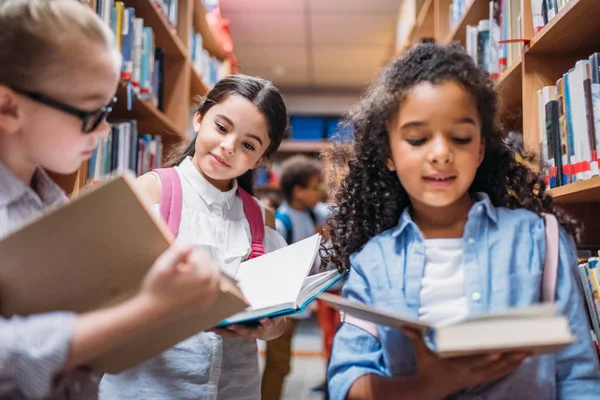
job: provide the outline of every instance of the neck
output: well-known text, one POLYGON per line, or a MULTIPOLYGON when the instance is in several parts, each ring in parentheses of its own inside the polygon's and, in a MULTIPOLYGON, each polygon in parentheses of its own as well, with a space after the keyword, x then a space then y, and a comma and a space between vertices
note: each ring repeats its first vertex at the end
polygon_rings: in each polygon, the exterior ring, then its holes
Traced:
POLYGON ((24 154, 20 147, 11 136, 0 135, 0 161, 20 180, 27 186, 30 186, 37 166, 36 164, 30 161, 28 157, 24 154))
POLYGON ((417 202, 412 202, 413 213, 412 218, 421 231, 425 238, 458 238, 462 237, 470 209, 474 203, 469 194, 467 192, 464 196, 451 205, 444 207, 433 207, 417 202))
POLYGON ((302 202, 297 199, 293 199, 288 202, 288 203, 291 208, 300 211, 305 211, 307 208, 302 202))

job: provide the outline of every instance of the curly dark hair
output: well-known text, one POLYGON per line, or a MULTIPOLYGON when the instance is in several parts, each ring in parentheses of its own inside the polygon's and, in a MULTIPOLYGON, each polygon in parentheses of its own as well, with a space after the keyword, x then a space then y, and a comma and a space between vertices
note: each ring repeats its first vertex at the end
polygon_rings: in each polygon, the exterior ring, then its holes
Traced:
POLYGON ((459 44, 441 45, 428 43, 419 45, 394 60, 383 69, 379 77, 367 90, 360 102, 346 117, 354 127, 355 139, 353 152, 348 152, 347 147, 332 147, 330 157, 348 168, 348 173, 342 181, 336 196, 337 210, 328 220, 325 231, 331 247, 322 249, 322 268, 333 265, 341 272, 349 269, 349 256, 358 251, 373 237, 397 225, 400 215, 410 203, 409 197, 395 173, 386 168, 386 161, 390 156, 388 132, 388 123, 396 114, 400 104, 414 86, 424 82, 435 84, 451 81, 461 84, 477 101, 478 114, 481 120, 481 132, 486 144, 484 158, 469 189, 469 193, 486 192, 495 207, 525 208, 536 213, 553 213, 568 233, 578 239, 579 229, 577 222, 560 209, 553 205, 551 196, 546 193, 543 177, 528 167, 525 162, 535 162, 535 157, 529 154, 521 154, 522 162, 516 159, 516 154, 507 141, 506 135, 497 120, 498 96, 489 75, 475 64, 473 60, 459 44))

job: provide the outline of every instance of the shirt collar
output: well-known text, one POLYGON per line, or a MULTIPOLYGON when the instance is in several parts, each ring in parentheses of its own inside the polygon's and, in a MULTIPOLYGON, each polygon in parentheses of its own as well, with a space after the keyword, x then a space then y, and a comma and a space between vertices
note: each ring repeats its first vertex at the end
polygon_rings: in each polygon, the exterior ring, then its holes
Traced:
MULTIPOLYGON (((474 217, 482 211, 485 211, 485 214, 492 222, 497 223, 497 211, 486 193, 483 192, 479 192, 474 195, 475 201, 468 214, 469 218, 474 217)), ((408 225, 415 225, 410 214, 410 207, 406 207, 402 213, 399 219, 398 225, 393 229, 392 234, 393 237, 398 237, 405 229, 408 225)))
POLYGON ((187 157, 179 166, 180 169, 184 177, 194 188, 197 192, 209 206, 216 204, 222 205, 225 204, 229 210, 233 206, 236 195, 237 194, 238 184, 236 179, 233 180, 233 187, 229 191, 223 192, 218 189, 209 182, 196 168, 193 164, 190 157, 187 157))
POLYGON ((32 181, 33 188, 26 185, 19 179, 14 174, 9 168, 0 161, 0 182, 2 182, 2 189, 0 192, 0 206, 4 207, 16 201, 24 196, 29 195, 44 206, 50 206, 58 203, 64 201, 65 195, 62 190, 47 174, 43 169, 38 167, 35 172, 32 181))

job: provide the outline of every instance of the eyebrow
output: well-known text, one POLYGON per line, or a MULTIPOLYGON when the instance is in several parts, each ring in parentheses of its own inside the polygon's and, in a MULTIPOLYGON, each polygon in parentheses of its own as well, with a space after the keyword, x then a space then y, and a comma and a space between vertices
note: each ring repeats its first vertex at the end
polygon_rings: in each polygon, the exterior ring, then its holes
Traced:
MULTIPOLYGON (((235 125, 231 119, 226 116, 221 114, 217 114, 217 117, 222 119, 225 120, 233 129, 235 126, 235 125)), ((263 145, 263 142, 261 138, 256 135, 251 133, 247 133, 246 136, 255 140, 258 141, 261 146, 263 145)))
POLYGON ((466 123, 471 124, 476 126, 477 125, 474 119, 470 117, 464 117, 459 119, 455 122, 458 124, 466 123))
MULTIPOLYGON (((410 121, 408 122, 403 124, 400 128, 401 129, 414 128, 421 127, 427 125, 427 123, 423 121, 410 121)), ((475 126, 477 125, 474 119, 470 117, 463 117, 458 119, 454 122, 457 124, 471 124, 475 126)))

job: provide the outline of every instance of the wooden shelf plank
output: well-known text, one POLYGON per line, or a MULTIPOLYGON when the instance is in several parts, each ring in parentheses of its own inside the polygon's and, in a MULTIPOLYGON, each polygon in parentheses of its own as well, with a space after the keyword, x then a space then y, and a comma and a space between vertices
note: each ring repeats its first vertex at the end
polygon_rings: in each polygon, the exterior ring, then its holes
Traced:
POLYGON ((600 50, 600 36, 598 32, 600 29, 600 8, 598 0, 571 0, 544 28, 533 37, 530 47, 527 51, 527 54, 578 54, 582 57, 586 57, 593 52, 600 50))
POLYGON ((522 109, 523 107, 523 63, 521 58, 513 63, 507 70, 502 73, 495 83, 496 89, 499 95, 500 100, 499 109, 499 114, 502 120, 509 129, 521 130, 523 125, 522 109))
POLYGON ((459 41, 464 47, 466 44, 466 29, 467 25, 471 25, 476 26, 480 20, 487 19, 489 18, 489 0, 474 0, 456 26, 450 33, 446 40, 446 44, 455 41, 459 41))
POLYGON ((556 188, 550 189, 547 191, 553 198, 554 202, 558 204, 587 203, 600 203, 600 177, 594 177, 587 180, 577 182, 556 188))
POLYGON ((434 36, 434 0, 426 0, 421 9, 417 17, 414 28, 411 32, 410 41, 413 44, 422 38, 434 36))
POLYGON ((287 139, 289 140, 283 140, 278 150, 279 153, 286 152, 311 153, 317 153, 323 151, 329 143, 323 140, 321 141, 307 141, 293 140, 287 139))
POLYGON ((144 26, 150 26, 154 33, 155 43, 156 47, 165 49, 166 57, 188 58, 188 53, 183 43, 179 38, 175 29, 171 26, 162 12, 153 0, 124 0, 125 6, 135 8, 135 14, 136 18, 144 18, 144 26))
POLYGON ((196 70, 190 60, 189 65, 190 70, 191 68, 191 92, 192 98, 198 96, 204 96, 208 93, 208 89, 203 82, 202 78, 196 70))
POLYGON ((194 0, 193 21, 194 30, 202 35, 203 43, 203 48, 207 50, 211 56, 215 57, 222 61, 227 57, 227 55, 220 45, 217 39, 213 33, 206 19, 207 11, 202 0, 194 0))
POLYGON ((118 100, 111 115, 114 117, 126 119, 134 119, 138 121, 138 133, 145 133, 156 134, 164 136, 173 136, 183 138, 185 134, 180 131, 170 118, 162 112, 155 106, 151 103, 141 98, 134 98, 132 101, 132 106, 131 110, 127 110, 127 83, 121 82, 118 87, 117 94, 118 100))

